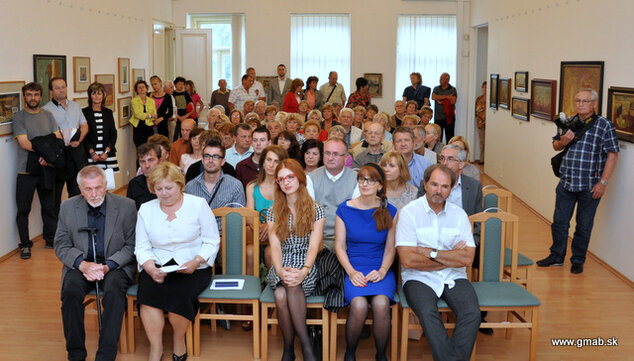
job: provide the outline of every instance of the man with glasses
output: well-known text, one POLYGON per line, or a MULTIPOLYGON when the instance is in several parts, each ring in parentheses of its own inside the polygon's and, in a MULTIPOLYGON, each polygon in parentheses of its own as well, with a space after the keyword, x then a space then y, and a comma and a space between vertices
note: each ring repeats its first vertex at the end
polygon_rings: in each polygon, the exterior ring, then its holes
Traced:
POLYGON ((615 169, 618 156, 619 148, 614 124, 595 113, 598 96, 596 90, 584 88, 575 95, 575 106, 577 113, 566 125, 568 129, 558 128, 552 143, 554 151, 567 150, 560 167, 560 181, 556 188, 556 200, 553 221, 551 228, 553 241, 549 256, 537 262, 539 267, 562 266, 565 258, 571 217, 577 204, 576 227, 572 242, 571 273, 576 274, 582 273, 595 215, 600 199, 606 191, 609 179, 615 169))
POLYGON ((400 152, 404 157, 409 169, 411 179, 407 182, 418 188, 422 188, 421 184, 424 177, 424 172, 431 164, 428 159, 414 152, 414 142, 415 136, 413 130, 410 128, 401 126, 396 128, 393 135, 393 139, 394 149, 400 152))

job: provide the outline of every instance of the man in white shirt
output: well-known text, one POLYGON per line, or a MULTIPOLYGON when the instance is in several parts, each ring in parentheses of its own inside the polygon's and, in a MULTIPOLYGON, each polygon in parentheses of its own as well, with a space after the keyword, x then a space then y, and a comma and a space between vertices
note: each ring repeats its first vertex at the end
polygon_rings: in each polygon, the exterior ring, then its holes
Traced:
POLYGON ((240 123, 235 127, 233 132, 235 139, 235 143, 231 148, 227 149, 224 160, 235 168, 239 162, 250 157, 254 150, 251 146, 252 140, 252 131, 250 126, 245 123, 240 123))
POLYGON ((347 99, 344 88, 341 84, 337 82, 338 78, 338 75, 336 71, 331 71, 328 78, 329 82, 321 86, 319 90, 320 91, 325 104, 333 105, 335 103, 346 104, 347 99))
POLYGON ((256 79, 256 72, 254 68, 250 66, 247 70, 247 73, 252 80, 253 80, 253 84, 249 90, 249 94, 257 98, 253 101, 261 100, 266 101, 266 94, 264 91, 263 85, 258 81, 256 79))
POLYGON ((480 323, 480 311, 476 293, 466 276, 466 267, 472 264, 475 252, 475 245, 468 217, 460 207, 446 201, 456 181, 456 176, 450 169, 441 164, 435 164, 426 169, 424 177, 425 196, 414 200, 400 210, 396 233, 396 246, 402 266, 401 274, 405 295, 408 303, 419 319, 429 343, 434 360, 469 360, 474 345, 480 323), (457 316, 456 325, 451 338, 447 334, 437 307, 438 298, 444 299, 457 316))
POLYGON ((352 125, 353 120, 354 116, 354 111, 349 108, 342 108, 339 114, 339 118, 340 124, 345 129, 346 133, 344 137, 344 141, 348 144, 348 148, 352 148, 352 144, 354 144, 361 141, 362 135, 362 130, 352 125))
POLYGON ((241 79, 241 86, 237 86, 232 89, 229 96, 228 105, 230 112, 234 109, 243 109, 243 104, 248 100, 256 101, 255 95, 252 95, 250 89, 252 86, 253 82, 248 74, 244 74, 241 79))

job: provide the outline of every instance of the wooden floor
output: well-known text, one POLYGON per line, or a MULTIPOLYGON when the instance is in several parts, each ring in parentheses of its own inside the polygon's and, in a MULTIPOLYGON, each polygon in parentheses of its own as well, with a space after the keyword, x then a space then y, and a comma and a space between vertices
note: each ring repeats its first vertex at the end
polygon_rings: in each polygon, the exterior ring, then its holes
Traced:
MULTIPOLYGON (((534 293, 542 302, 539 319, 538 359, 546 361, 573 360, 634 360, 634 289, 595 260, 589 257, 582 275, 571 275, 569 259, 563 267, 537 269, 534 273, 534 293), (618 340, 618 347, 554 347, 551 343, 552 338, 614 338, 618 340)), ((0 263, 0 289, 2 293, 0 308, 0 360, 65 360, 66 356, 61 322, 59 292, 60 287, 61 263, 56 259, 52 250, 45 249, 43 242, 37 242, 33 249, 33 256, 29 261, 21 260, 17 254, 0 263)), ((213 335, 207 323, 202 330, 201 358, 190 357, 190 360, 225 360, 238 361, 251 359, 251 334, 241 330, 238 323, 233 323, 231 332, 221 329, 213 335)), ((550 226, 515 199, 512 211, 520 217, 520 251, 535 260, 547 255, 550 239, 550 226)), ((511 340, 505 340, 502 333, 497 331, 493 336, 478 335, 476 360, 528 360, 528 332, 516 329, 511 340)), ((146 360, 148 344, 141 326, 137 323, 136 354, 119 354, 118 361, 146 360)), ((90 360, 94 360, 97 336, 96 316, 90 314, 86 315, 87 346, 90 360)), ((424 337, 421 341, 409 341, 409 360, 432 360, 424 337)), ((374 360, 374 348, 372 339, 361 340, 357 356, 358 360, 374 360)), ((281 334, 270 339, 270 360, 279 360, 281 353, 281 334)), ((343 328, 339 328, 338 359, 343 359, 343 328)), ((171 355, 171 340, 165 344, 165 355, 171 355)), ((301 352, 297 346, 297 359, 301 361, 301 352)), ((490 319, 497 319, 499 315, 491 314, 490 319)), ((168 326, 165 339, 170 340, 168 326)), ((491 183, 484 175, 483 183, 491 183)))

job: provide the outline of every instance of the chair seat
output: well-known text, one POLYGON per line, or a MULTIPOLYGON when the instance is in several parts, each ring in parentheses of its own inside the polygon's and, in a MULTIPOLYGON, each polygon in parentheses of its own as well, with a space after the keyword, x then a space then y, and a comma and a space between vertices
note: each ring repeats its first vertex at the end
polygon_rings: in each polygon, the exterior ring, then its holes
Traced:
MULTIPOLYGON (((409 307, 402 285, 398 285, 398 291, 395 296, 395 300, 404 308, 409 308, 409 307)), ((449 307, 445 301, 442 298, 438 300, 437 306, 439 309, 442 308, 447 308, 449 307)))
MULTIPOLYGON (((525 256, 520 253, 518 253, 518 259, 517 266, 530 266, 534 264, 533 260, 525 256)), ((505 248, 504 259, 504 266, 510 267, 511 265, 511 249, 507 248, 505 248)))
MULTIPOLYGON (((260 302, 265 303, 273 303, 275 302, 273 289, 271 289, 269 285, 267 285, 260 295, 260 302)), ((307 304, 322 303, 323 303, 325 299, 324 296, 318 295, 314 295, 316 296, 310 296, 306 298, 306 300, 307 304)))
POLYGON ((138 292, 138 284, 133 284, 135 285, 130 286, 127 291, 127 295, 130 296, 136 297, 138 292))
POLYGON ((511 282, 473 282, 472 284, 476 292, 480 307, 517 307, 538 306, 542 303, 537 298, 519 284, 511 282))
POLYGON ((214 275, 211 280, 228 279, 240 279, 244 280, 244 284, 242 290, 213 290, 208 287, 199 294, 199 299, 217 299, 238 300, 259 299, 261 291, 260 280, 258 277, 246 275, 214 275))

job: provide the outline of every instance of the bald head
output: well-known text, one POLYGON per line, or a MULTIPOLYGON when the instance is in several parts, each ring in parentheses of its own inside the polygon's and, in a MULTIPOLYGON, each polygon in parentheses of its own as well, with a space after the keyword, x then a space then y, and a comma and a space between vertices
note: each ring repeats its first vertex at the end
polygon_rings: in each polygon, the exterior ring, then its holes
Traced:
POLYGON ((185 119, 181 124, 181 135, 184 140, 189 140, 189 136, 192 130, 196 127, 196 122, 192 119, 185 119))

